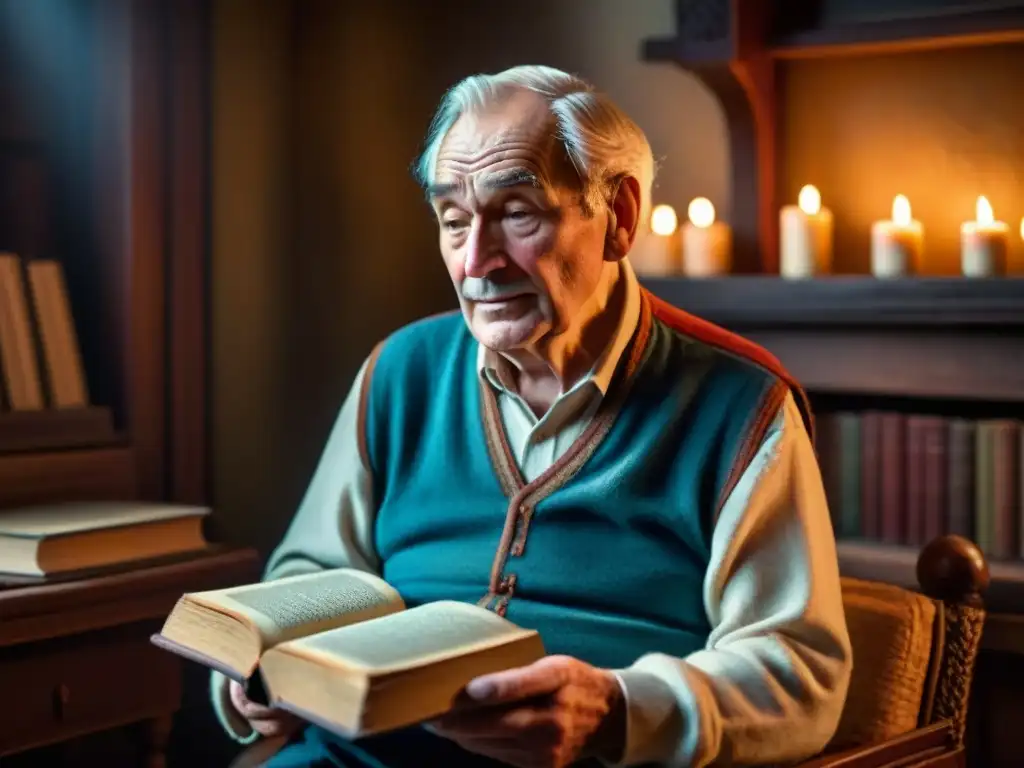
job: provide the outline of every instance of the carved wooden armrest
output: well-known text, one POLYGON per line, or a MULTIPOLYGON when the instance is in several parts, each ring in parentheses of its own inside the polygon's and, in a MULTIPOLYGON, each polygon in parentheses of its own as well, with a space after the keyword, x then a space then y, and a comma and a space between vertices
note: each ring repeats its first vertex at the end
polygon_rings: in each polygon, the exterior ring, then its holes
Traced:
POLYGON ((955 735, 950 722, 940 722, 911 732, 887 741, 854 748, 830 754, 820 755, 800 764, 795 768, 886 768, 890 766, 912 766, 916 768, 943 768, 963 765, 962 749, 957 747, 955 735))

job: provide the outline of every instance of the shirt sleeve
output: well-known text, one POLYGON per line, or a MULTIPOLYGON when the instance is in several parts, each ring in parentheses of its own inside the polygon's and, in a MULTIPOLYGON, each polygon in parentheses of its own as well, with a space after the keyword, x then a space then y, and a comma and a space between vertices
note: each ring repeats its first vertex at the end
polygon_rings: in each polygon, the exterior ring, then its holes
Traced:
MULTIPOLYGON (((352 567, 379 574, 381 565, 372 540, 376 513, 371 473, 364 460, 361 448, 360 419, 373 354, 360 368, 336 420, 307 491, 283 538, 268 559, 263 578, 269 580, 339 567, 352 567)), ((238 715, 230 701, 228 692, 229 680, 220 672, 213 672, 210 681, 212 703, 217 718, 230 737, 242 743, 251 743, 258 737, 245 720, 238 715)))
POLYGON ((672 768, 724 764, 763 764, 802 759, 823 750, 836 730, 845 700, 853 661, 843 609, 835 541, 816 457, 792 394, 786 400, 755 456, 724 504, 712 536, 711 561, 703 586, 705 608, 712 628, 705 648, 682 659, 658 653, 645 654, 627 669, 616 671, 625 694, 627 714, 626 743, 620 766, 654 763, 672 768))

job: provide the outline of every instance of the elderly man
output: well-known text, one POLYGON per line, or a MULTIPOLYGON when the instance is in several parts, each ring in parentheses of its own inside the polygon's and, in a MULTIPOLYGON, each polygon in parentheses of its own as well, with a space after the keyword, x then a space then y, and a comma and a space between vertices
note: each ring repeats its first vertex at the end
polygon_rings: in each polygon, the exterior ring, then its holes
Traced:
MULTIPOLYGON (((834 538, 809 433, 810 417, 803 394, 773 358, 758 347, 660 302, 640 286, 626 258, 649 211, 654 161, 645 135, 611 100, 578 78, 554 69, 529 66, 464 80, 446 94, 431 125, 417 171, 439 224, 441 251, 462 311, 415 322, 379 344, 358 373, 297 516, 267 565, 266 579, 348 565, 382 574, 411 605, 444 598, 483 603, 522 626, 538 628, 550 656, 532 666, 476 679, 466 689, 467 707, 435 723, 349 743, 313 727, 299 730, 269 765, 426 766, 445 768, 496 766, 758 764, 799 758, 821 750, 837 727, 852 665, 842 609, 834 538)), ((298 722, 247 700, 239 687, 214 676, 214 698, 223 724, 241 742, 298 728, 298 722)))

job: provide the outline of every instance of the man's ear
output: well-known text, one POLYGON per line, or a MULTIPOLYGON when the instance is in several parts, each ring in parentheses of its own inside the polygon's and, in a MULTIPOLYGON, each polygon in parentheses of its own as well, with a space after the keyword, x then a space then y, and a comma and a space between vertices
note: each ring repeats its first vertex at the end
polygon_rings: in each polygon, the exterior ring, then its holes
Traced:
POLYGON ((605 249, 605 260, 610 261, 619 261, 627 255, 635 241, 639 228, 639 220, 641 205, 639 181, 631 176, 626 176, 618 184, 610 204, 605 249))

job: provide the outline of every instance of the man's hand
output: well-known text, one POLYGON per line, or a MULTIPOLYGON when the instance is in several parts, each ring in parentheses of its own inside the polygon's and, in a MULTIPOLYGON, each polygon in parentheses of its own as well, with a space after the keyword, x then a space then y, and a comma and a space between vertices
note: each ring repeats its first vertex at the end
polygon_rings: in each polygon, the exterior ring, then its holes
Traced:
POLYGON ((246 695, 242 686, 238 682, 231 680, 229 687, 229 694, 231 703, 239 714, 248 721, 253 730, 265 737, 272 737, 291 734, 300 726, 302 721, 293 715, 278 709, 265 706, 252 702, 246 695))
POLYGON ((596 756, 612 761, 618 759, 624 746, 625 708, 618 682, 612 673, 565 656, 550 656, 526 667, 479 677, 468 684, 465 693, 466 703, 433 724, 434 732, 453 740, 467 750, 500 760, 520 768, 562 768, 583 757, 596 756))

